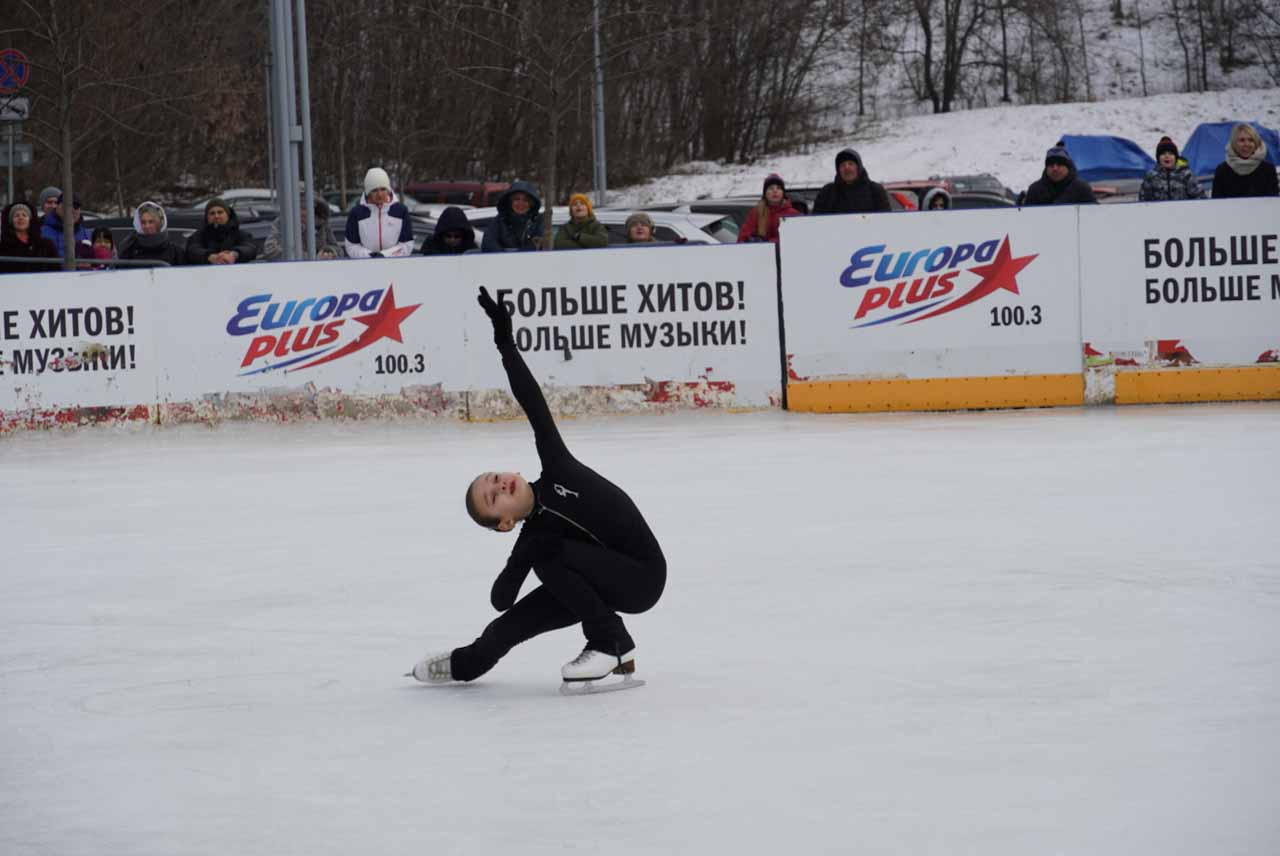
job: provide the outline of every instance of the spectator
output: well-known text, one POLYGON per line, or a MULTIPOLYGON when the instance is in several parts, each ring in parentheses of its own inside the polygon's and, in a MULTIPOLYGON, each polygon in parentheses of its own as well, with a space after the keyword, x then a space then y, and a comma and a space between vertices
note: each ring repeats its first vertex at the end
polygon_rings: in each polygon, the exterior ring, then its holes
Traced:
POLYGON ((1225 159, 1215 170, 1212 187, 1212 198, 1274 197, 1280 194, 1275 165, 1267 160, 1267 147, 1257 131, 1248 123, 1240 123, 1233 128, 1226 148, 1225 159))
POLYGON ((813 214, 886 212, 891 210, 888 194, 882 185, 871 180, 858 153, 852 149, 844 149, 836 155, 836 179, 822 188, 814 202, 813 214))
POLYGON ((1091 186, 1077 176, 1075 166, 1064 146, 1060 142, 1046 152, 1045 165, 1042 177, 1031 185, 1024 195, 1023 204, 1027 206, 1048 205, 1097 204, 1091 186))
MULTIPOLYGON (((315 198, 314 203, 315 243, 316 259, 329 260, 339 258, 342 252, 333 237, 329 216, 329 204, 321 198, 315 198)), ((264 244, 262 259, 270 261, 282 260, 284 256, 284 247, 280 225, 281 221, 279 217, 272 224, 270 233, 264 244)), ((305 207, 305 198, 300 199, 299 212, 304 242, 300 247, 305 252, 305 234, 310 220, 305 207)))
MULTIPOLYGON (((56 198, 56 205, 53 210, 45 214, 40 230, 42 235, 53 243, 57 256, 64 256, 64 219, 67 215, 64 194, 60 193, 56 198)), ((90 234, 81 222, 81 206, 78 194, 74 194, 71 203, 73 222, 73 239, 75 243, 75 256, 80 257, 92 257, 90 234)))
POLYGON ((364 193, 359 203, 350 210, 346 224, 344 245, 348 258, 408 257, 413 251, 412 221, 407 208, 399 202, 391 187, 389 176, 383 168, 373 167, 367 171, 364 181, 364 193))
POLYGON ((147 260, 162 261, 171 266, 183 265, 186 254, 184 249, 172 241, 167 230, 167 216, 164 208, 155 202, 147 201, 140 204, 135 210, 133 216, 134 231, 123 239, 118 254, 120 259, 131 260, 147 260))
POLYGON ((38 210, 34 214, 35 218, 33 227, 38 231, 42 228, 44 219, 48 214, 56 209, 58 197, 62 194, 61 189, 53 186, 48 186, 41 191, 38 198, 38 210))
POLYGON ((780 220, 785 217, 798 216, 800 212, 795 209, 786 195, 785 183, 779 175, 771 174, 764 180, 762 198, 750 209, 738 235, 737 242, 778 242, 780 220))
POLYGON ((629 216, 625 222, 626 244, 636 244, 657 243, 654 234, 654 226, 651 218, 646 212, 635 212, 629 216))
MULTIPOLYGON (((99 261, 111 260, 117 258, 114 243, 114 238, 110 229, 104 226, 99 226, 94 229, 91 235, 91 246, 94 258, 99 261)), ((94 269, 105 269, 107 265, 97 265, 94 269)))
POLYGON ((609 242, 607 229, 595 218, 591 202, 585 194, 575 193, 569 197, 569 208, 570 220, 557 231, 554 243, 555 249, 581 249, 606 247, 609 242))
POLYGON ((1145 176, 1139 191, 1139 201, 1163 201, 1193 199, 1204 199, 1205 193, 1185 162, 1179 158, 1178 148, 1168 136, 1161 138, 1156 147, 1156 166, 1145 176))
POLYGON ((475 232, 462 209, 455 206, 449 206, 442 212, 432 235, 423 242, 421 250, 422 255, 447 255, 460 254, 476 250, 475 232))
POLYGON ((489 225, 485 232, 481 246, 482 252, 524 251, 537 249, 543 234, 543 224, 539 215, 542 201, 531 183, 516 179, 497 201, 498 215, 489 225))
MULTIPOLYGON (((0 224, 0 256, 32 258, 58 258, 54 245, 34 227, 35 220, 31 207, 22 202, 15 202, 4 209, 0 224)), ((0 273, 36 272, 57 270, 57 266, 32 263, 0 261, 0 273)))
POLYGON ((920 210, 924 211, 943 210, 948 210, 952 208, 951 196, 943 187, 933 187, 926 192, 921 202, 920 210))
POLYGON ((205 225, 189 236, 186 247, 186 263, 191 264, 230 264, 251 262, 257 257, 257 247, 252 238, 239 228, 239 220, 233 208, 221 198, 213 198, 205 206, 205 225))

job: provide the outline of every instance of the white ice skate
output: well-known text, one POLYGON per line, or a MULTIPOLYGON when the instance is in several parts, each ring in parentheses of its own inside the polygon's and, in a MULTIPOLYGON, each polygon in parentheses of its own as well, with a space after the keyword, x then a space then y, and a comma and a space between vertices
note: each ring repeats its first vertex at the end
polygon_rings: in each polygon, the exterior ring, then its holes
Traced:
POLYGON ((430 655, 418 662, 406 676, 410 676, 421 682, 439 684, 452 682, 451 665, 451 652, 444 652, 430 655))
POLYGON ((562 678, 561 693, 565 695, 578 695, 626 689, 643 686, 645 682, 634 677, 635 667, 634 648, 621 655, 613 655, 586 648, 576 658, 562 667, 562 678), (612 675, 619 675, 623 678, 618 681, 604 681, 612 675))

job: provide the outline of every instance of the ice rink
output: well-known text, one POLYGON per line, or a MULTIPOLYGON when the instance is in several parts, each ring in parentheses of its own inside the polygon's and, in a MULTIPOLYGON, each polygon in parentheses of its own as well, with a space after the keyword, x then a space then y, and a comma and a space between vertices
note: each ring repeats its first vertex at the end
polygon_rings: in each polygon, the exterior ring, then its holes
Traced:
POLYGON ((868 416, 702 413, 561 421, 570 450, 631 493, 663 543, 670 567, 668 589, 654 611, 628 619, 646 688, 585 698, 560 697, 558 668, 583 645, 577 628, 534 639, 474 684, 427 688, 401 676, 424 653, 469 642, 493 616, 487 593, 515 538, 481 530, 466 518, 461 498, 471 476, 491 468, 539 472, 528 425, 399 423, 79 431, 0 437, 0 539, 0 851, 4 856, 306 854, 880 854, 1258 856, 1280 851, 1280 404, 868 416))

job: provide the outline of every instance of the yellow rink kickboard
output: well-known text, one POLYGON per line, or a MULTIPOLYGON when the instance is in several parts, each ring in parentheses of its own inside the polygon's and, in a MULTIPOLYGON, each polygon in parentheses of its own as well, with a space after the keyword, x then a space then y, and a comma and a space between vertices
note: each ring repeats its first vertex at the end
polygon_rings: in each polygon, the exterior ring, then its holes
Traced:
POLYGON ((1265 365, 1215 369, 1211 368, 1185 368, 1138 371, 1118 371, 1115 377, 1115 404, 1183 403, 1190 402, 1280 400, 1280 365, 1265 365))
POLYGON ((788 410, 806 412, 875 412, 1078 406, 1084 405, 1084 382, 1081 374, 1044 374, 997 377, 969 377, 955 378, 793 381, 787 386, 788 410))

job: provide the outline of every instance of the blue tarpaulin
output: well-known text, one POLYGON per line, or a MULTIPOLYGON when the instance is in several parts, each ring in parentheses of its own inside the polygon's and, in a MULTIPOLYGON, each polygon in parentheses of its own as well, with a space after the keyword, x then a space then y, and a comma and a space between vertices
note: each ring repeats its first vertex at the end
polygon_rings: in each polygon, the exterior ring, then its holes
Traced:
POLYGON ((1088 182, 1122 179, 1142 179, 1155 165, 1154 157, 1131 140, 1114 136, 1084 135, 1067 135, 1060 138, 1076 166, 1079 177, 1088 182))
MULTIPOLYGON (((1197 126, 1181 151, 1182 156, 1187 160, 1191 170, 1197 176, 1212 175, 1219 164, 1225 160, 1225 151, 1231 130, 1239 122, 1221 122, 1217 123, 1204 123, 1197 126)), ((1267 148, 1266 159, 1275 165, 1280 157, 1280 137, 1275 130, 1267 128, 1256 122, 1249 122, 1262 138, 1267 148)))

